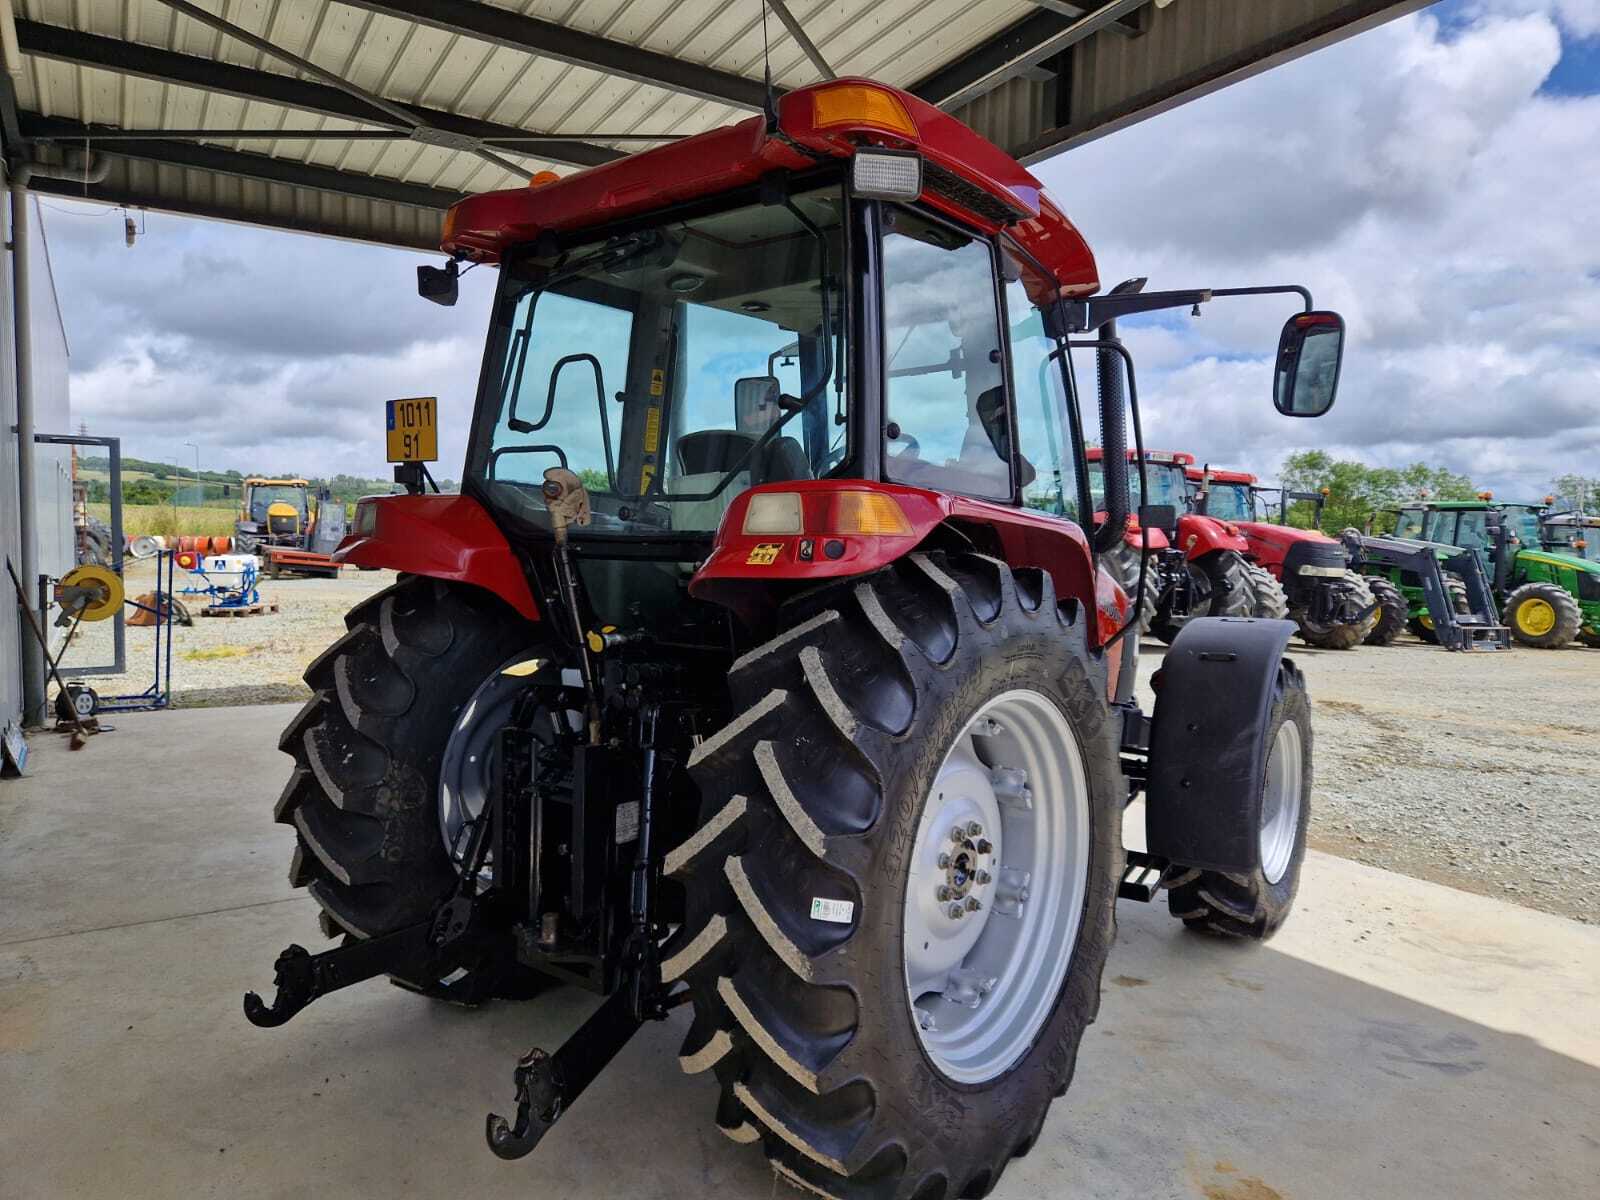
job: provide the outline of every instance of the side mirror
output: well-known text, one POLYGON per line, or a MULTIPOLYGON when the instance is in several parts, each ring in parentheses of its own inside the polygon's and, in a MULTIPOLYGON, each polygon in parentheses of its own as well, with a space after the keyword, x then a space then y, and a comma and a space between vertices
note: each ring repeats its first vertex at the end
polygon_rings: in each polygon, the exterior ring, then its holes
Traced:
POLYGON ((423 298, 444 306, 454 306, 459 296, 459 266, 452 260, 444 269, 423 265, 417 266, 418 293, 423 298))
POLYGON ((1178 522, 1177 508, 1173 505, 1142 505, 1139 510, 1139 521, 1142 527, 1150 529, 1159 529, 1175 538, 1178 522))
POLYGON ((1344 324, 1339 314, 1329 311, 1312 311, 1290 317, 1283 329, 1277 354, 1273 404, 1282 415, 1298 417, 1317 417, 1327 413, 1334 403, 1342 359, 1344 324))

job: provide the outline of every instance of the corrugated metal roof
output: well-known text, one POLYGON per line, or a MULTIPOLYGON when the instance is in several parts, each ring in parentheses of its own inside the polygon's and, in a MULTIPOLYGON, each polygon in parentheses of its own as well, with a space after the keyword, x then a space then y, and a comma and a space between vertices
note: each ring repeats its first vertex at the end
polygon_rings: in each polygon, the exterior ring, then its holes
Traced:
MULTIPOLYGON (((760 103, 764 34, 759 0, 202 0, 198 6, 345 81, 403 106, 428 126, 478 140, 517 172, 445 139, 393 136, 402 123, 328 82, 156 0, 13 0, 25 66, 13 85, 19 132, 90 148, 112 160, 106 179, 89 187, 39 180, 41 190, 392 243, 435 246, 441 209, 460 194, 519 184, 539 170, 567 171, 641 148, 640 135, 685 135, 721 125, 752 112, 760 103), (157 141, 107 140, 128 130, 177 131, 157 141), (560 144, 506 141, 531 134, 560 137, 560 144), (273 137, 241 139, 222 132, 270 131, 273 137)), ((788 0, 789 8, 836 73, 872 76, 939 101, 949 95, 978 94, 961 112, 1003 146, 1041 149, 1064 118, 1137 94, 1138 85, 1194 67, 1184 46, 1191 27, 1219 26, 1218 8, 1340 19, 1337 11, 1417 6, 1332 0, 1178 0, 1164 9, 1145 8, 1042 64, 1019 52, 1071 33, 1072 10, 1098 8, 1102 0, 788 0), (1062 71, 1080 53, 1093 70, 1062 71)), ((819 70, 779 20, 768 18, 772 71, 779 88, 816 82, 819 70)), ((1207 62, 1238 51, 1264 22, 1236 20, 1199 50, 1207 62)), ((1264 21, 1274 35, 1293 23, 1264 21)))

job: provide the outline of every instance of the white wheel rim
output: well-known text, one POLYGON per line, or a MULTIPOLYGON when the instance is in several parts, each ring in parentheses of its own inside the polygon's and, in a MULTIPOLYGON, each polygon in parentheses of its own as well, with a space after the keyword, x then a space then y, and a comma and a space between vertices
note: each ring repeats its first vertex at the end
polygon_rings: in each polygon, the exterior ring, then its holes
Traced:
POLYGON ((904 908, 902 953, 912 1021, 925 1052, 944 1075, 960 1083, 981 1084, 1006 1072, 1025 1055, 1054 1009, 1072 957, 1085 903, 1090 841, 1089 788, 1081 751, 1069 723, 1053 701, 1034 691, 1014 690, 989 700, 953 740, 923 807, 913 851, 904 908))
POLYGON ((1303 800, 1303 746, 1299 728, 1293 721, 1285 720, 1278 729, 1267 761, 1261 811, 1260 846, 1263 875, 1270 884, 1278 883, 1287 871, 1293 856, 1303 800))

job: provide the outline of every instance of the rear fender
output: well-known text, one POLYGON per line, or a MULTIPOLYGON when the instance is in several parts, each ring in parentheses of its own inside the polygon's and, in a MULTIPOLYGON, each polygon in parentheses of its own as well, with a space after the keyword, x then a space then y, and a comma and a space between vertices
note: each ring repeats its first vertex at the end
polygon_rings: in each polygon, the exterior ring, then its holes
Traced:
POLYGON ((1235 873, 1253 873, 1260 865, 1259 827, 1267 749, 1265 739, 1280 661, 1296 626, 1292 622, 1234 618, 1197 618, 1184 624, 1152 682, 1157 696, 1152 721, 1146 791, 1147 845, 1149 852, 1188 866, 1235 873))
POLYGON ((478 501, 463 495, 427 494, 367 497, 358 501, 351 530, 333 554, 334 560, 361 567, 374 567, 475 585, 495 594, 528 620, 539 620, 539 610, 522 567, 501 530, 478 501))
POLYGON ((1118 588, 1097 583, 1096 568, 1086 535, 1078 525, 1062 517, 900 485, 853 480, 818 480, 767 484, 746 491, 729 503, 710 555, 691 580, 689 592, 697 598, 725 606, 755 626, 782 596, 773 584, 814 583, 867 574, 885 567, 926 543, 942 530, 960 530, 970 543, 981 533, 979 548, 1016 567, 1033 566, 1050 573, 1059 599, 1072 598, 1099 615, 1091 636, 1098 645, 1117 630, 1127 602, 1118 588), (837 497, 852 492, 880 493, 893 500, 905 518, 903 532, 865 534, 839 531, 828 525, 837 497), (743 529, 751 500, 762 493, 799 493, 805 529, 801 533, 747 534, 743 529))
POLYGON ((1248 552, 1248 543, 1233 524, 1197 514, 1184 514, 1179 517, 1177 544, 1191 561, 1217 551, 1230 550, 1243 554, 1248 552))

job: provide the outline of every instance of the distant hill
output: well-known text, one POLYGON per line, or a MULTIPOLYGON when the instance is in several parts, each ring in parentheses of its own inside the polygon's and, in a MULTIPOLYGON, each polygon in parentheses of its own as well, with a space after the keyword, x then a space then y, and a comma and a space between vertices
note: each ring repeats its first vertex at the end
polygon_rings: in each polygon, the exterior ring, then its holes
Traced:
MULTIPOLYGON (((123 500, 129 504, 172 503, 176 495, 179 504, 225 507, 237 504, 244 475, 237 470, 196 472, 190 467, 124 456, 122 460, 123 500), (197 478, 201 495, 196 494, 197 478)), ((306 478, 313 488, 328 486, 335 498, 349 504, 364 495, 387 494, 395 488, 391 479, 365 478, 342 474, 327 478, 301 475, 292 471, 264 471, 255 473, 261 477, 286 478, 306 478)), ((79 456, 79 476, 88 484, 90 502, 103 502, 109 499, 109 458, 102 456, 79 456)), ((440 488, 446 491, 457 490, 454 481, 440 480, 440 488)))

